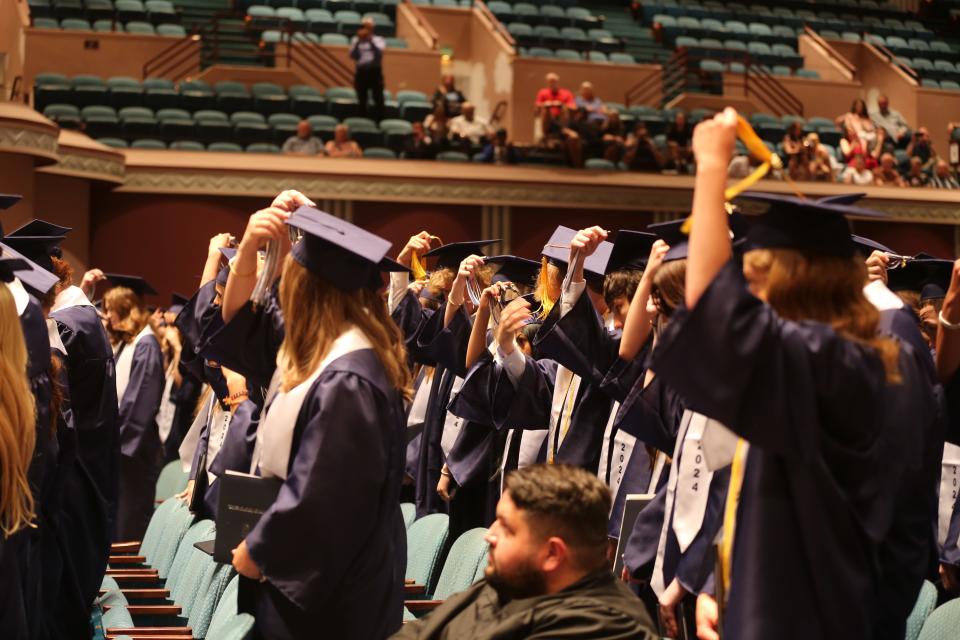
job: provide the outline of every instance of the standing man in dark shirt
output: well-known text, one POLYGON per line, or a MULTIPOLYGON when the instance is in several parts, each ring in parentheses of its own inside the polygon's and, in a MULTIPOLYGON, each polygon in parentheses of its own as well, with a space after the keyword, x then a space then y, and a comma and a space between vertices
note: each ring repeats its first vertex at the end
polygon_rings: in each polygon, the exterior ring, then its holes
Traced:
POLYGON ((505 481, 504 491, 497 507, 497 519, 489 530, 490 556, 484 579, 468 590, 453 596, 424 619, 405 624, 394 640, 467 640, 477 638, 520 639, 553 638, 653 640, 658 637, 641 601, 611 574, 607 557, 607 522, 611 501, 609 490, 597 476, 581 468, 564 465, 531 465, 509 473, 505 481))
POLYGON ((378 121, 383 118, 384 98, 384 81, 382 69, 383 54, 386 44, 383 38, 374 34, 374 21, 370 18, 365 18, 358 32, 352 39, 349 50, 349 55, 356 62, 355 79, 355 86, 361 116, 370 117, 378 121), (368 113, 367 104, 369 91, 373 93, 375 109, 372 114, 368 113))

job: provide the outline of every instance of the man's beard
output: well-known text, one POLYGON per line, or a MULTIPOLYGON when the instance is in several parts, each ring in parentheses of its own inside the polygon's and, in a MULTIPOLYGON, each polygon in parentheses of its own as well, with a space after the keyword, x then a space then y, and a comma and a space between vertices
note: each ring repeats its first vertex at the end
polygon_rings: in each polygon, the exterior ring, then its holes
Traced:
POLYGON ((485 570, 485 577, 488 583, 495 590, 502 601, 527 598, 542 595, 547 592, 545 576, 527 561, 506 575, 499 571, 491 554, 490 564, 485 570))

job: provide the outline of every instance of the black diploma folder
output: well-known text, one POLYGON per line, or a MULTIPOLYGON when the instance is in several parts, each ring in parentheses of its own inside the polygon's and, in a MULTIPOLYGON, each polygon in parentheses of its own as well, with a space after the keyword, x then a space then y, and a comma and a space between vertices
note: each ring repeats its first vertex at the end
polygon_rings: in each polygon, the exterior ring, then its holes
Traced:
POLYGON ((216 561, 225 564, 232 564, 232 550, 238 546, 256 525, 262 515, 275 501, 283 481, 277 478, 267 478, 228 470, 220 478, 216 537, 213 556, 216 561))

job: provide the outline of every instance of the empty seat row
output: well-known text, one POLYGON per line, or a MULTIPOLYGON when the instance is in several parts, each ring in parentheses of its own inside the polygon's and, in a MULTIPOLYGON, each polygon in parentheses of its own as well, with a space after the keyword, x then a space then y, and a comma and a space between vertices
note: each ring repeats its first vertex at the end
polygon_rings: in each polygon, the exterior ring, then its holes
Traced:
POLYGON ((59 20, 52 18, 37 17, 32 19, 33 27, 43 29, 60 29, 72 31, 121 32, 139 35, 152 35, 183 38, 187 35, 186 30, 179 24, 160 24, 156 26, 148 22, 133 21, 125 24, 112 19, 101 19, 91 22, 87 19, 77 18, 67 18, 59 20))
POLYGON ((70 18, 81 18, 90 20, 107 19, 115 19, 123 22, 140 21, 156 24, 180 23, 180 16, 173 4, 168 0, 116 0, 83 0, 28 0, 28 6, 33 17, 39 17, 63 19, 70 18))
MULTIPOLYGON (((338 33, 321 33, 298 31, 293 33, 291 37, 297 42, 301 42, 327 46, 349 46, 350 38, 346 35, 338 33)), ((286 41, 287 37, 286 32, 278 29, 272 29, 261 32, 261 42, 262 46, 270 45, 286 41)), ((385 42, 387 49, 407 49, 407 43, 404 38, 386 37, 385 42)))
POLYGON ((793 68, 797 68, 803 66, 803 59, 790 45, 780 44, 769 45, 763 42, 753 42, 745 43, 740 40, 729 40, 723 41, 707 38, 699 39, 682 36, 676 40, 676 48, 686 48, 690 54, 696 58, 709 57, 740 62, 751 61, 770 66, 782 65, 793 68))
POLYGON ((661 14, 654 17, 654 23, 662 26, 665 41, 669 44, 680 37, 734 38, 746 41, 796 46, 797 32, 793 27, 778 25, 772 27, 766 24, 757 22, 745 23, 738 20, 728 20, 724 22, 716 19, 677 18, 661 14))
POLYGON ((914 58, 898 57, 897 60, 902 64, 915 70, 922 78, 940 81, 944 80, 953 81, 960 79, 960 68, 954 63, 950 61, 941 59, 935 60, 920 57, 914 58))
POLYGON ((375 32, 382 36, 392 36, 396 29, 394 22, 389 16, 380 12, 361 14, 355 11, 343 10, 332 13, 328 10, 312 8, 305 11, 295 7, 284 7, 276 8, 266 5, 252 5, 247 10, 246 20, 253 29, 267 29, 280 27, 290 24, 299 29, 306 30, 316 33, 338 33, 353 35, 365 19, 373 19, 375 26, 375 32))
POLYGON ((503 23, 520 22, 532 25, 550 25, 558 27, 572 26, 587 29, 601 26, 603 21, 600 17, 592 14, 588 9, 578 6, 561 7, 556 5, 542 5, 538 7, 530 3, 520 2, 513 4, 497 0, 493 0, 487 4, 491 12, 503 23))
POLYGON ((563 48, 555 50, 543 47, 520 47, 518 52, 521 56, 572 61, 607 62, 617 64, 635 64, 636 60, 630 53, 612 52, 608 54, 601 51, 588 50, 583 54, 577 50, 563 48))
POLYGON ((616 51, 623 48, 623 43, 610 32, 604 29, 593 29, 586 31, 578 27, 566 27, 560 28, 550 25, 531 26, 525 23, 513 22, 507 25, 508 32, 515 38, 519 45, 528 47, 537 46, 552 48, 594 49, 606 52, 616 51))
POLYGON ((237 8, 244 9, 252 5, 269 5, 275 7, 297 7, 304 10, 312 8, 324 9, 334 12, 342 10, 356 11, 361 13, 372 12, 381 12, 391 16, 395 16, 397 6, 403 0, 240 0, 235 3, 237 8))

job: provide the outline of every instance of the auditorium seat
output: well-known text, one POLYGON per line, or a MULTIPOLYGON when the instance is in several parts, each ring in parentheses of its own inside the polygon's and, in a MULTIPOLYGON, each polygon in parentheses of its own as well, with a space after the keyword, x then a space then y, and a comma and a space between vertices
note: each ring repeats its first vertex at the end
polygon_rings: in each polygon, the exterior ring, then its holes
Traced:
POLYGON ((416 508, 414 503, 400 503, 401 511, 404 519, 405 527, 409 530, 410 525, 416 520, 416 508))
POLYGON ((449 162, 464 163, 470 161, 470 157, 465 153, 457 151, 445 151, 437 154, 436 159, 443 162, 449 162))
POLYGON ((107 79, 106 83, 109 95, 109 103, 117 109, 129 106, 142 106, 144 93, 142 84, 134 78, 126 76, 115 76, 107 79))
POLYGON ((260 153, 275 154, 280 153, 281 150, 279 146, 271 143, 254 143, 249 145, 244 149, 248 153, 260 153))
POLYGON ((435 583, 433 578, 448 536, 449 517, 445 514, 436 513, 427 515, 417 519, 407 528, 407 561, 405 577, 406 581, 423 586, 427 592, 431 591, 435 583))
POLYGON ((476 577, 481 571, 481 567, 486 567, 488 563, 489 544, 486 539, 487 528, 476 528, 463 532, 451 546, 435 588, 427 593, 426 599, 408 599, 405 603, 407 609, 416 615, 426 613, 434 609, 445 600, 451 596, 470 587, 476 581, 476 577))
POLYGON ((275 83, 269 82, 259 82, 252 85, 251 89, 253 97, 254 109, 263 114, 281 113, 287 110, 289 106, 289 99, 281 86, 275 83))
POLYGON ((142 83, 144 91, 144 106, 157 110, 164 108, 174 108, 180 106, 180 100, 178 92, 174 84, 171 80, 162 78, 147 78, 142 83))
POLYGON ((117 111, 121 124, 121 131, 128 137, 147 137, 156 135, 157 131, 157 122, 153 110, 145 107, 125 107, 117 111))
POLYGON ((936 608, 925 621, 917 640, 955 640, 957 629, 960 628, 960 599, 953 599, 936 608))
POLYGON ((65 104, 52 104, 45 107, 43 111, 44 116, 57 123, 60 127, 70 129, 77 129, 82 121, 80 112, 76 106, 65 104))
POLYGON ((242 152, 243 148, 238 144, 230 142, 214 142, 207 146, 207 151, 218 152, 242 152))
POLYGON ((161 140, 150 138, 144 138, 142 139, 135 139, 130 146, 133 149, 160 150, 166 149, 167 145, 161 140))
POLYGON ((89 136, 95 138, 108 137, 117 137, 120 133, 119 120, 116 111, 113 107, 105 105, 92 105, 82 108, 80 114, 84 123, 84 132, 89 136))
POLYGON ((616 170, 616 165, 611 161, 601 158, 590 158, 585 161, 585 168, 591 170, 603 170, 607 171, 616 170))
POLYGON ((169 148, 173 150, 192 151, 205 151, 206 149, 205 145, 195 140, 177 140, 170 144, 169 148))
POLYGON ((363 150, 363 158, 384 159, 397 159, 397 155, 393 150, 382 147, 368 147, 363 150))

